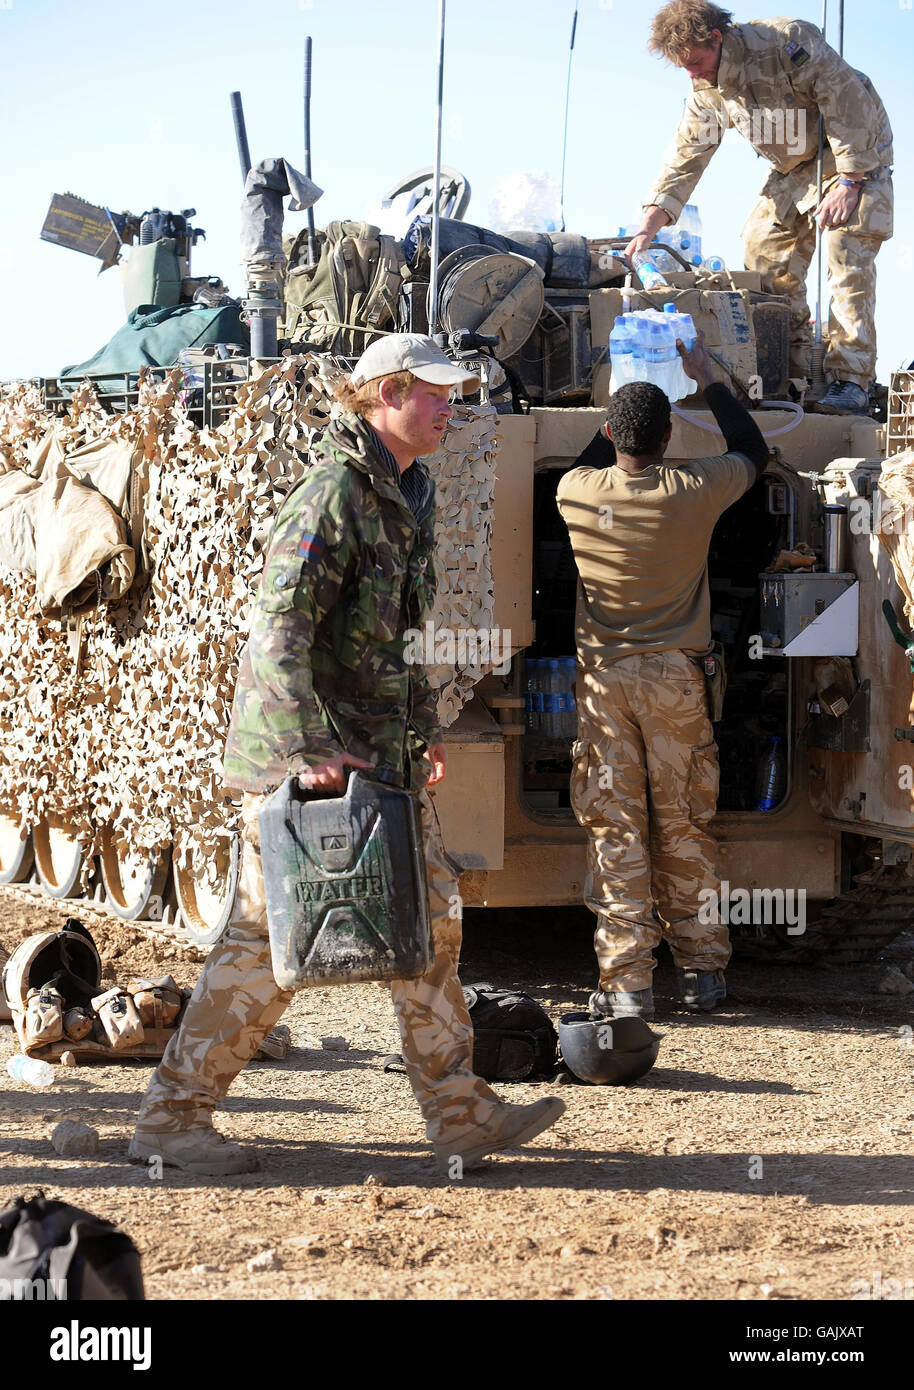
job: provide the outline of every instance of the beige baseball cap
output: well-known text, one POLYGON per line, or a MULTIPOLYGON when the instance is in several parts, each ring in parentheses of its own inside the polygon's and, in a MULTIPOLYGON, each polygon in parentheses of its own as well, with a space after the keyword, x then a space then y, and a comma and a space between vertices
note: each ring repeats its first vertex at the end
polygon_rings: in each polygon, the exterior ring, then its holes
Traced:
POLYGON ((375 379, 402 371, 409 371, 418 378, 435 384, 461 387, 464 394, 471 394, 480 388, 480 378, 465 371, 451 361, 429 336, 405 333, 382 336, 369 346, 358 360, 351 375, 352 386, 358 386, 375 379))

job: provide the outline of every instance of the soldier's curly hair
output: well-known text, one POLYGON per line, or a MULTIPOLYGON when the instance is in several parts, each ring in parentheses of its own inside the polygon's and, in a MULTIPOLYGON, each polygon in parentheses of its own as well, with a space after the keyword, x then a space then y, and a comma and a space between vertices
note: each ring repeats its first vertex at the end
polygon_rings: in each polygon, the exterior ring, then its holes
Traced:
POLYGON ((652 52, 662 55, 674 63, 692 47, 708 45, 711 41, 712 31, 716 29, 724 33, 732 25, 733 13, 705 0, 673 0, 654 16, 648 48, 652 52))
POLYGON ((380 381, 385 379, 392 384, 398 405, 402 403, 418 379, 411 371, 400 371, 366 381, 358 386, 354 386, 347 375, 334 389, 334 396, 344 410, 365 416, 369 416, 379 409, 382 404, 379 392, 380 381))
POLYGON ((634 382, 623 386, 610 397, 606 418, 617 451, 635 457, 651 455, 658 451, 671 420, 670 402, 664 392, 655 385, 645 382, 634 382))

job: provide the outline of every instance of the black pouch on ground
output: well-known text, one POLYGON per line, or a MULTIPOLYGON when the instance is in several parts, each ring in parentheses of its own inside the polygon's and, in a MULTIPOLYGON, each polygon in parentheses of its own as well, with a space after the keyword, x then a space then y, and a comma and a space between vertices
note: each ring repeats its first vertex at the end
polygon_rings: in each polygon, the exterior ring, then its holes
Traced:
POLYGON ((137 1301, 145 1298, 139 1253, 130 1238, 115 1225, 86 1211, 40 1194, 30 1199, 20 1197, 0 1213, 0 1278, 9 1292, 0 1296, 15 1299, 32 1297, 23 1281, 49 1281, 44 1296, 72 1301, 137 1301))
POLYGON ((463 992, 474 1031, 473 1069, 476 1074, 490 1081, 526 1080, 536 1076, 552 1075, 556 1065, 557 1033, 546 1011, 524 991, 499 989, 487 982, 464 987, 463 992))

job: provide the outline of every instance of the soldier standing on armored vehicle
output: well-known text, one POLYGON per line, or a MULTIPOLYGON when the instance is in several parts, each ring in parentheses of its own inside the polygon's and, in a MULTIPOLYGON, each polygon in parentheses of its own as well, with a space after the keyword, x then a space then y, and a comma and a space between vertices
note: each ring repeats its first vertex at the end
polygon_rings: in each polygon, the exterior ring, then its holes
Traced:
MULTIPOLYGON (((340 396, 346 411, 313 445, 311 467, 280 508, 269 547, 247 648, 240 667, 224 761, 226 785, 244 792, 241 878, 233 920, 207 961, 180 1025, 149 1085, 129 1152, 135 1160, 160 1155, 164 1162, 202 1175, 247 1172, 259 1166, 255 1154, 227 1141, 212 1125, 212 1112, 293 998, 273 979, 256 817, 269 791, 293 774, 309 789, 343 792, 348 768, 387 764, 414 787, 437 784, 445 774, 445 749, 439 740, 434 697, 423 668, 404 661, 403 633, 421 620, 432 596, 434 486, 418 458, 437 449, 451 414, 450 388, 476 389, 479 380, 453 365, 428 337, 391 334, 367 348, 340 396)), ((520 1145, 551 1125, 566 1109, 557 1097, 522 1106, 504 1103, 472 1069, 472 1030, 457 973, 461 936, 455 875, 444 848, 433 802, 425 790, 421 796, 435 959, 427 975, 391 985, 408 1075, 441 1170, 454 1177, 492 1151, 520 1145)))
POLYGON ((734 24, 731 13, 704 0, 674 0, 654 16, 650 47, 690 74, 693 87, 664 166, 645 203, 643 220, 625 255, 647 250, 659 228, 677 220, 728 127, 733 124, 774 167, 743 230, 745 268, 761 274, 762 290, 788 296, 791 308, 791 376, 809 378, 811 340, 805 283, 816 242, 815 218, 823 231, 831 298, 825 371, 831 385, 815 409, 827 413, 868 414, 868 390, 875 377, 875 256, 893 231, 892 132, 883 104, 868 78, 848 65, 825 41, 819 29, 803 21, 784 19, 734 24), (819 115, 825 120, 822 202, 816 194, 819 115))

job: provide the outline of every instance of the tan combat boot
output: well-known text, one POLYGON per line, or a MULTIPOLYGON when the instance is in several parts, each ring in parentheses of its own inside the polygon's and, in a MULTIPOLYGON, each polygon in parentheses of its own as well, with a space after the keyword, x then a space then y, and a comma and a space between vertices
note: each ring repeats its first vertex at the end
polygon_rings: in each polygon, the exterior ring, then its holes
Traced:
POLYGON ((482 1166, 483 1157, 495 1151, 516 1147, 534 1138, 558 1120, 566 1108, 565 1103, 557 1097, 548 1097, 534 1103, 525 1105, 502 1103, 488 1122, 460 1139, 433 1145, 439 1171, 448 1178, 460 1177, 464 1171, 482 1166))
POLYGON ((194 1174, 209 1176, 225 1176, 255 1171, 261 1167, 257 1155, 229 1141, 212 1126, 199 1124, 187 1129, 172 1131, 137 1128, 128 1148, 128 1158, 132 1161, 145 1161, 158 1158, 167 1166, 174 1166, 194 1174))

